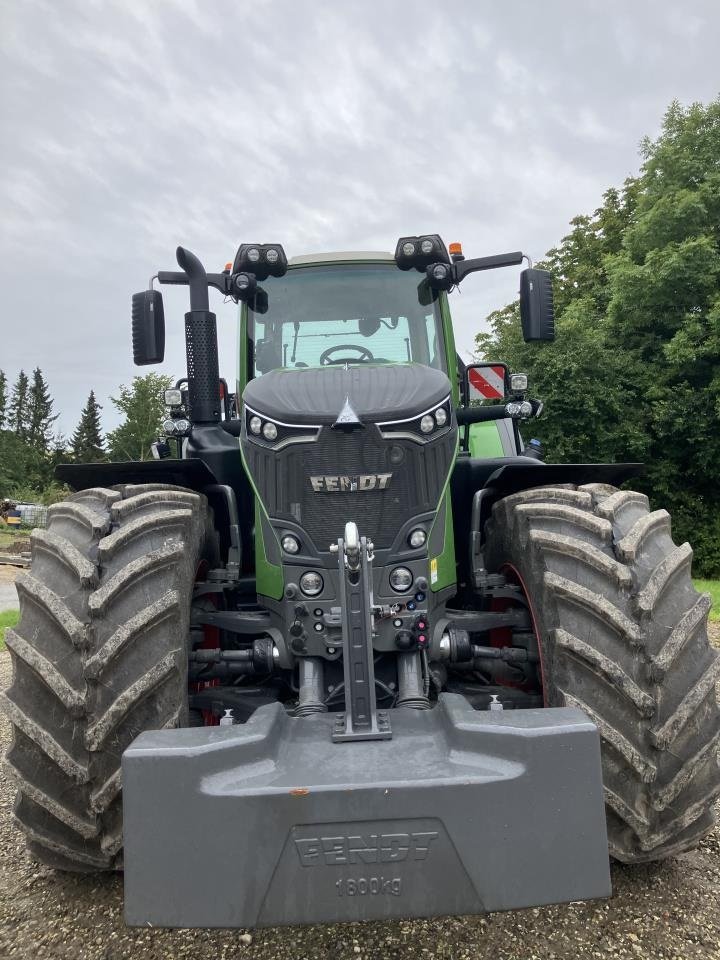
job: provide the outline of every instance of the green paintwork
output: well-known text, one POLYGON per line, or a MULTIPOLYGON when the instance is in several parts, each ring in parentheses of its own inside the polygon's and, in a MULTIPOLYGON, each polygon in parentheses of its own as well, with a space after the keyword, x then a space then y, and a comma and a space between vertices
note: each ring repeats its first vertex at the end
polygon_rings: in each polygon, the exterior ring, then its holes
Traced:
POLYGON ((260 511, 263 509, 256 494, 255 519, 255 552, 256 574, 256 586, 257 594, 278 600, 282 597, 284 586, 284 580, 282 567, 271 563, 267 558, 264 544, 263 529, 260 520, 260 511))
POLYGON ((439 555, 429 560, 430 590, 436 592, 454 584, 456 580, 456 563, 451 499, 450 491, 447 487, 444 494, 445 502, 445 508, 444 512, 445 522, 443 549, 439 555), (437 575, 433 583, 433 569, 437 575))
MULTIPOLYGON (((257 594, 265 596, 278 600, 282 597, 284 586, 284 580, 282 566, 271 563, 268 559, 265 548, 261 518, 261 511, 269 519, 255 485, 240 446, 240 454, 243 465, 244 471, 253 489, 255 505, 255 562, 256 588, 257 594)), ((278 551, 280 547, 278 542, 278 551)))
POLYGON ((246 305, 242 304, 239 310, 239 329, 238 346, 239 364, 237 378, 237 384, 238 396, 241 397, 248 380, 248 309, 246 305))
MULTIPOLYGON (((454 464, 459 448, 459 435, 458 438, 451 466, 445 481, 439 504, 445 503, 444 517, 445 523, 442 552, 436 556, 429 558, 429 569, 430 587, 432 591, 436 592, 456 582, 456 564, 452 507, 450 484, 454 464), (438 575, 433 583, 433 576, 434 571, 438 575)), ((429 540, 432 541, 432 530, 429 540)))
POLYGON ((471 458, 490 458, 501 457, 505 455, 497 421, 471 424, 469 428, 469 450, 471 458))
POLYGON ((450 380, 452 401, 455 407, 459 406, 460 395, 456 356, 456 349, 451 316, 447 294, 443 291, 439 296, 439 303, 443 332, 446 363, 449 367, 445 371, 450 380))

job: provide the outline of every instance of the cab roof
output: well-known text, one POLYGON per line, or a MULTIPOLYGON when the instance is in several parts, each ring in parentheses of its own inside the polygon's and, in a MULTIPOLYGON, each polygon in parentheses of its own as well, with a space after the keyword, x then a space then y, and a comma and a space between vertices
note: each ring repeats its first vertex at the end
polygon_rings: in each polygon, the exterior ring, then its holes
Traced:
POLYGON ((393 254, 383 251, 336 251, 333 252, 310 254, 296 256, 289 259, 289 266, 335 262, 360 261, 385 261, 394 262, 393 254))

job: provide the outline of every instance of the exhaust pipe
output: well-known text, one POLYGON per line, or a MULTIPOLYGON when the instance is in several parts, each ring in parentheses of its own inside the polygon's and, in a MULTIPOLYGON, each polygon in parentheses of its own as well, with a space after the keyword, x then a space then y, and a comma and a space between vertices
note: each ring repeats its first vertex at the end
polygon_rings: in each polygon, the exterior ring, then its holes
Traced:
POLYGON ((179 246, 176 252, 177 262, 189 279, 190 301, 190 311, 185 314, 185 328, 189 407, 193 424, 215 424, 221 421, 220 384, 216 315, 209 310, 208 285, 206 270, 200 260, 191 251, 179 246))

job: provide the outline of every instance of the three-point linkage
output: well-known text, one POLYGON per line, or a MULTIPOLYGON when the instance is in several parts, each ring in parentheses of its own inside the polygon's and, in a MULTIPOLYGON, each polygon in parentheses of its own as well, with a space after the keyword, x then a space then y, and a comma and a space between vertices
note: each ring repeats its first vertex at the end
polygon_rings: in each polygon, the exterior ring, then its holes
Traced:
POLYGON ((343 535, 330 549, 338 555, 343 644, 344 674, 346 712, 337 716, 333 733, 334 742, 375 739, 388 739, 392 736, 388 715, 383 711, 377 712, 373 652, 373 590, 372 571, 373 545, 364 537, 360 537, 355 522, 347 522, 343 535))

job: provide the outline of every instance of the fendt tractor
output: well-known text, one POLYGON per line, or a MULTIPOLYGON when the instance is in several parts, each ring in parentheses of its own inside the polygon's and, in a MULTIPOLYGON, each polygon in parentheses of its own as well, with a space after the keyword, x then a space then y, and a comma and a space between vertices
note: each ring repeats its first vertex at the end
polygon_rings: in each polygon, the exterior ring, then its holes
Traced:
MULTIPOLYGON (((401 238, 394 253, 335 253, 287 259, 280 244, 242 244, 224 271, 208 274, 197 256, 178 247, 178 271, 158 273, 132 303, 134 363, 157 364, 164 359, 164 307, 155 283, 188 285, 191 309, 184 315, 188 374, 166 393, 167 418, 149 461, 61 466, 57 476, 76 492, 49 509, 49 523, 32 536, 32 567, 18 581, 22 619, 6 636, 15 672, 3 703, 15 734, 7 759, 19 789, 15 815, 33 857, 62 871, 124 871, 126 921, 132 925, 241 927, 376 918, 467 914, 610 896, 609 856, 628 864, 664 859, 692 847, 711 828, 720 779, 717 759, 720 719, 715 690, 720 661, 707 642, 709 599, 691 586, 691 546, 673 544, 669 514, 623 486, 640 464, 548 464, 530 426, 543 405, 528 393, 527 377, 499 363, 465 365, 456 353, 447 295, 475 271, 524 265, 522 252, 465 260, 460 248, 433 235, 401 238), (209 308, 209 287, 240 304, 237 390, 220 378, 215 315, 209 308)), ((554 339, 551 277, 530 264, 520 274, 520 318, 526 342, 554 339)))

